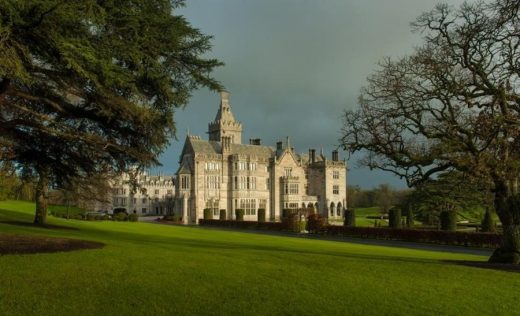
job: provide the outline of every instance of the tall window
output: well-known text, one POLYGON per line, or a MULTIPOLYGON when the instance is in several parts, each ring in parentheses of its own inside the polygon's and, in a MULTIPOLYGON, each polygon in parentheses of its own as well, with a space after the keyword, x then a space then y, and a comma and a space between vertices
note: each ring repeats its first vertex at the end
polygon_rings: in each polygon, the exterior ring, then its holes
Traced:
POLYGON ((292 168, 285 168, 284 171, 286 177, 290 177, 292 174, 292 168))
POLYGON ((296 183, 291 183, 289 187, 289 194, 296 195, 294 194, 298 194, 298 184, 296 183))
POLYGON ((181 189, 189 189, 189 176, 181 176, 181 189))
POLYGON ((339 179, 339 171, 333 171, 333 179, 339 179))
POLYGON ((256 215, 256 199, 240 199, 240 208, 244 210, 246 216, 247 215, 256 215))
POLYGON ((333 188, 333 194, 337 194, 335 195, 339 194, 339 185, 334 185, 333 188))

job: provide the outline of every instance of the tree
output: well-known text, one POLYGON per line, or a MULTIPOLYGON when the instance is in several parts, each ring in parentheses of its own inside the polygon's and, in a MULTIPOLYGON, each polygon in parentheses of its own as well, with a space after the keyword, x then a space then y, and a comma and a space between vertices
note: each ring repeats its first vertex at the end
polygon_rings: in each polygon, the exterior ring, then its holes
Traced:
POLYGON ((480 179, 474 178, 459 172, 452 171, 438 174, 437 179, 429 179, 417 185, 416 187, 406 199, 404 204, 412 206, 418 213, 419 218, 431 225, 431 220, 439 217, 441 212, 457 212, 474 209, 482 206, 486 207, 490 206, 492 198, 489 193, 489 181, 486 179, 480 179))
POLYGON ((110 170, 116 173, 135 165, 146 167, 158 164, 157 157, 175 134, 174 109, 186 105, 192 90, 199 87, 207 87, 217 90, 222 88, 209 74, 222 63, 217 60, 200 58, 210 49, 210 37, 202 34, 183 18, 171 13, 184 4, 184 0, 136 0, 132 1, 62 0, 42 0, 0 1, 0 121, 0 159, 12 161, 36 175, 36 206, 35 223, 44 225, 47 211, 46 205, 49 186, 66 187, 75 179, 84 178, 110 170))
POLYGON ((360 109, 345 112, 342 141, 345 148, 351 152, 364 151, 368 152, 362 162, 370 167, 390 171, 406 179, 409 186, 415 186, 438 173, 454 170, 490 180, 494 197, 494 205, 503 227, 503 243, 489 259, 494 262, 520 262, 520 218, 517 214, 516 203, 510 200, 517 195, 515 183, 520 167, 520 119, 520 77, 519 14, 520 0, 497 0, 489 3, 483 2, 465 3, 458 8, 438 4, 432 11, 423 14, 412 25, 416 31, 422 32, 424 44, 417 48, 411 55, 395 60, 388 58, 383 60, 378 71, 369 77, 367 86, 363 88, 359 101, 360 109))

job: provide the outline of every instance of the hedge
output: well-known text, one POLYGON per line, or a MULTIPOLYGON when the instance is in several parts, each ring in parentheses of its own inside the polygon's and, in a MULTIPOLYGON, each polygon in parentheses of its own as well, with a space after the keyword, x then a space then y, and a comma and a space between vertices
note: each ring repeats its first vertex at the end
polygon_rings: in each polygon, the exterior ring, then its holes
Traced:
POLYGON ((476 247, 483 247, 496 248, 501 244, 502 236, 495 233, 485 233, 463 232, 450 231, 428 230, 402 229, 362 227, 354 227, 336 226, 328 225, 320 232, 325 235, 355 237, 390 240, 397 240, 415 242, 421 242, 451 245, 456 245, 476 247))
MULTIPOLYGON (((309 218, 308 224, 308 230, 313 233, 318 233, 323 235, 367 238, 389 240, 394 240, 452 245, 477 247, 496 248, 501 244, 502 236, 498 234, 494 233, 454 232, 450 231, 428 230, 386 228, 356 227, 336 226, 332 225, 322 226, 318 216, 317 218, 309 218), (314 227, 310 227, 312 222, 317 225, 314 227)), ((200 219, 199 224, 203 226, 213 226, 226 227, 240 229, 253 229, 279 231, 292 231, 287 222, 267 222, 223 220, 206 220, 200 219)))
POLYGON ((211 220, 199 219, 199 225, 204 226, 213 226, 234 228, 243 229, 255 229, 266 230, 281 231, 288 230, 288 227, 284 223, 276 222, 267 222, 247 221, 225 220, 211 220))

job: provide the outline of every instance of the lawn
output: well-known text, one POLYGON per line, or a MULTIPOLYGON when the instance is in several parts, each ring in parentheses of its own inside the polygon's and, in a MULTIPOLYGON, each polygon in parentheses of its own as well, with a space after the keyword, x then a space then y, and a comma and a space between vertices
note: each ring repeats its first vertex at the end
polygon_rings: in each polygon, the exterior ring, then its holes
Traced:
POLYGON ((482 261, 487 258, 481 256, 446 253, 257 234, 144 223, 114 222, 91 222, 51 218, 48 222, 70 228, 40 228, 8 224, 4 221, 31 221, 33 207, 30 203, 12 202, 0 202, 0 232, 66 237, 104 242, 106 246, 101 249, 45 254, 0 256, 0 315, 182 315, 197 314, 228 315, 241 314, 260 315, 293 314, 322 315, 441 314, 463 315, 474 314, 504 315, 520 314, 517 292, 520 287, 520 274, 458 265, 446 260, 467 260, 482 261))

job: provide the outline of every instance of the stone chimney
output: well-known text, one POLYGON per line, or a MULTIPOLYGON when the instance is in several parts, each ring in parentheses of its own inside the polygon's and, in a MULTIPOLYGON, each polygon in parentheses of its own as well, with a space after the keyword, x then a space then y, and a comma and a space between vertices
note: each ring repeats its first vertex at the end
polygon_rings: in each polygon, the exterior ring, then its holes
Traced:
POLYGON ((315 158, 316 150, 314 149, 309 149, 309 159, 311 163, 315 163, 316 159, 315 160, 316 156, 315 158))
POLYGON ((257 146, 261 145, 261 139, 257 138, 253 139, 250 139, 250 145, 257 145, 257 146))
POLYGON ((335 161, 339 161, 339 154, 337 150, 333 150, 335 151, 332 151, 332 160, 335 161))

